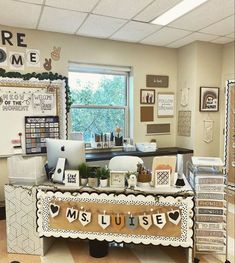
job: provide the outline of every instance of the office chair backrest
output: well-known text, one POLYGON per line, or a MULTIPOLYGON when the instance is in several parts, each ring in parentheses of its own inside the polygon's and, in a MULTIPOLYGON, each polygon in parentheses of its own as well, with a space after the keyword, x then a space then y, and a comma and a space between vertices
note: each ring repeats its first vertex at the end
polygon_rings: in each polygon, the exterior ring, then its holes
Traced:
POLYGON ((109 168, 110 170, 119 171, 131 171, 129 172, 136 171, 137 169, 137 165, 138 163, 142 163, 143 165, 143 161, 140 157, 134 156, 114 156, 109 162, 109 168))

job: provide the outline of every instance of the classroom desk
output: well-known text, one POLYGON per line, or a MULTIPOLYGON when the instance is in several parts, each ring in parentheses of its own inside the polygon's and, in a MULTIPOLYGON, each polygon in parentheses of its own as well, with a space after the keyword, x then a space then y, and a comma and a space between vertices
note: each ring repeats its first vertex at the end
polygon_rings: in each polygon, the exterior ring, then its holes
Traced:
POLYGON ((68 237, 103 241, 101 240, 139 244, 148 244, 170 246, 181 246, 187 249, 188 254, 187 258, 188 262, 192 262, 193 232, 193 220, 194 194, 187 181, 185 186, 181 188, 172 187, 168 189, 138 189, 134 190, 128 189, 103 189, 99 188, 95 189, 85 188, 79 190, 69 189, 62 185, 52 185, 31 187, 29 186, 5 185, 8 253, 14 253, 39 254, 44 256, 53 241, 52 237, 68 237), (160 213, 165 214, 166 221, 164 227, 160 228, 153 224, 147 230, 137 224, 137 227, 127 226, 127 220, 121 229, 116 225, 110 224, 105 230, 99 225, 98 216, 104 213, 104 209, 107 215, 115 216, 123 215, 125 221, 128 215, 139 217, 142 215, 150 215, 153 221, 154 216, 160 213), (65 215, 68 208, 81 210, 81 206, 87 211, 91 213, 91 222, 85 226, 80 223, 78 218, 72 222, 68 221, 65 215), (59 215, 55 217, 51 217, 51 204, 57 205, 61 208, 59 215), (169 213, 176 213, 177 210, 181 216, 176 222, 170 221, 169 213))

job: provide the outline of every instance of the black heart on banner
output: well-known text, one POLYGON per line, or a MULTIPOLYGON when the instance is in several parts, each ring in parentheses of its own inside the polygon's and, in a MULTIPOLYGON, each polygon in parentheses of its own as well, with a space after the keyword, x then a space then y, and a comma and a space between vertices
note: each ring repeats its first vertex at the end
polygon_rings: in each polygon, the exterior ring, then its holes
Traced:
POLYGON ((59 208, 57 205, 55 205, 51 204, 50 207, 53 214, 56 214, 54 213, 58 212, 59 208))
POLYGON ((177 211, 173 212, 169 212, 169 217, 175 221, 179 218, 179 212, 177 211))

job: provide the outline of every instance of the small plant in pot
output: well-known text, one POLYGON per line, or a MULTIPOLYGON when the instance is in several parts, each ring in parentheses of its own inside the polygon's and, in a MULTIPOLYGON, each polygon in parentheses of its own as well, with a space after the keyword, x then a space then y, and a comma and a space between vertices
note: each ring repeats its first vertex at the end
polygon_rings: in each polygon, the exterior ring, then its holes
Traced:
POLYGON ((79 175, 81 179, 81 184, 82 186, 86 186, 88 181, 89 169, 88 165, 84 162, 82 163, 78 166, 79 174, 79 175))
POLYGON ((100 187, 107 187, 108 185, 108 180, 110 176, 110 170, 106 167, 101 167, 103 168, 98 168, 96 172, 98 179, 99 177, 100 183, 100 187))
POLYGON ((88 178, 88 186, 93 188, 94 187, 98 187, 98 179, 96 170, 100 168, 94 167, 89 167, 88 178))

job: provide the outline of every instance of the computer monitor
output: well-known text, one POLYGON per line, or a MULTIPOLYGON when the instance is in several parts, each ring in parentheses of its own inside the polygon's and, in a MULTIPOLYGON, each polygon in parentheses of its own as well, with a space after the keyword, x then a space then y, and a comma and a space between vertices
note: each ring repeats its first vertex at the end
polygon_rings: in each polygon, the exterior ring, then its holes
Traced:
POLYGON ((66 160, 65 165, 65 169, 72 169, 77 170, 80 163, 85 162, 85 150, 84 141, 65 140, 59 139, 46 138, 47 155, 48 163, 48 167, 50 170, 56 168, 57 164, 59 158, 65 158, 66 160))

